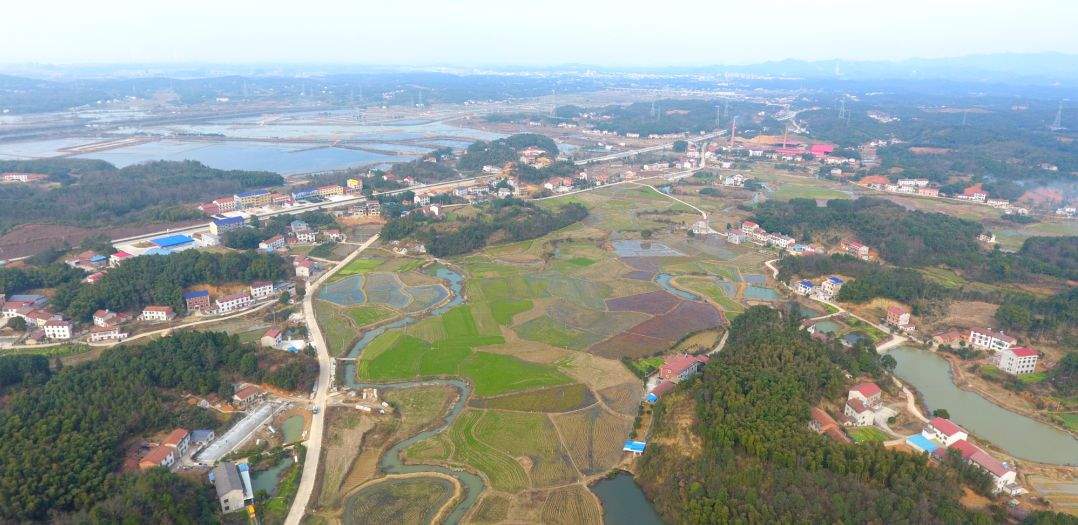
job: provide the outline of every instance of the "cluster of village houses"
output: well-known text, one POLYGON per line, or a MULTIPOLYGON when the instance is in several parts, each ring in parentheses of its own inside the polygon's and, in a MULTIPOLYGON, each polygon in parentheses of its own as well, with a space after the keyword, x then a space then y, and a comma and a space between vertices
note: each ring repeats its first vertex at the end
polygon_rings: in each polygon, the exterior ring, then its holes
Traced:
POLYGON ((990 198, 988 192, 984 190, 980 184, 973 185, 965 188, 962 193, 948 197, 941 195, 938 187, 931 185, 928 179, 898 179, 894 184, 886 177, 879 175, 863 177, 858 181, 859 185, 869 188, 890 193, 914 195, 937 198, 947 198, 981 204, 1002 210, 1004 214, 1029 215, 1030 209, 1015 204, 1006 199, 990 198))
MULTIPOLYGON (((743 221, 739 229, 727 232, 727 242, 734 244, 740 244, 747 241, 764 246, 771 246, 793 255, 805 255, 817 253, 827 253, 826 249, 819 245, 799 243, 792 237, 776 232, 769 232, 753 221, 743 221)), ((835 253, 844 253, 858 258, 862 260, 869 261, 877 258, 877 253, 866 245, 853 240, 843 240, 835 253)))
POLYGON ((989 352, 989 361, 1003 371, 1012 375, 1026 374, 1035 372, 1039 354, 1037 350, 1027 347, 1017 345, 1017 339, 1004 333, 990 328, 974 328, 967 331, 953 329, 933 335, 933 340, 937 345, 953 348, 958 348, 964 345, 970 348, 989 352))

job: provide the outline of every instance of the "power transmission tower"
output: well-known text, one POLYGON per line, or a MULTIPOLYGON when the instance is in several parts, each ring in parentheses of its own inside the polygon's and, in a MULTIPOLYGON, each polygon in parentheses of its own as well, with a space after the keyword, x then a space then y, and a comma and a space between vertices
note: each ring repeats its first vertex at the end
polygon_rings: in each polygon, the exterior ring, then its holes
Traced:
POLYGON ((1049 127, 1053 131, 1058 131, 1064 129, 1062 126, 1062 113, 1063 103, 1064 102, 1060 101, 1055 118, 1052 125, 1049 127))

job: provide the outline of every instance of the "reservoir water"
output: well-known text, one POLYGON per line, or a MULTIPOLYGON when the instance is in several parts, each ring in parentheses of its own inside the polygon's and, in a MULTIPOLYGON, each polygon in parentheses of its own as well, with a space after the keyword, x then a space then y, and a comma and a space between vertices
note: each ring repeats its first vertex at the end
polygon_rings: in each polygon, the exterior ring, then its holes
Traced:
POLYGON ((1066 465, 1078 465, 1078 440, 1065 432, 1000 407, 976 393, 960 389, 953 383, 950 366, 944 359, 928 351, 907 347, 896 347, 889 352, 897 361, 896 375, 918 390, 929 410, 940 408, 947 409, 952 419, 978 437, 983 438, 1016 457, 1039 462, 1066 465))
POLYGON ((603 521, 605 525, 662 525, 662 521, 640 487, 636 483, 632 476, 624 473, 620 473, 613 477, 601 480, 593 485, 591 489, 600 499, 603 509, 603 521))

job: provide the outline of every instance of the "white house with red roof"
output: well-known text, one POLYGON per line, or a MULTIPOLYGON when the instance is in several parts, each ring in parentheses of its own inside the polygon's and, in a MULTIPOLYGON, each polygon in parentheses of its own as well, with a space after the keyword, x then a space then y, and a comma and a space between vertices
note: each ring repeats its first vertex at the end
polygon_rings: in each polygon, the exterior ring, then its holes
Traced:
POLYGON ((665 359, 663 364, 658 371, 658 379, 668 381, 677 383, 690 377, 696 374, 710 359, 705 355, 699 355, 679 354, 681 355, 670 356, 665 359))
POLYGON ((191 435, 185 428, 176 428, 170 433, 162 443, 163 446, 174 449, 179 457, 182 457, 187 451, 191 442, 191 435))
POLYGON ((246 308, 252 305, 253 301, 251 295, 244 293, 238 293, 216 299, 217 310, 223 313, 246 308))
POLYGON ((90 342, 113 341, 120 341, 127 338, 129 334, 128 332, 124 331, 117 325, 110 325, 106 326, 94 326, 91 330, 89 336, 90 342))
POLYGON ((71 339, 73 330, 72 323, 66 321, 53 319, 45 323, 44 328, 45 336, 50 339, 59 340, 67 340, 71 339))
POLYGON ((127 252, 121 250, 116 252, 109 256, 109 267, 116 267, 125 261, 133 257, 133 255, 127 252))
POLYGON ((1034 372, 1039 355, 1036 350, 1026 347, 1019 347, 1015 347, 1007 348, 1000 351, 994 356, 993 360, 1000 369, 1010 374, 1015 375, 1025 374, 1034 372))
POLYGON ((846 417, 845 423, 849 426, 869 426, 873 424, 875 420, 875 411, 858 398, 849 398, 846 403, 842 414, 846 417))
POLYGON ((887 318, 887 323, 900 327, 904 327, 909 324, 911 312, 909 308, 899 305, 892 305, 886 309, 887 318))
POLYGON ((968 338, 970 346, 975 348, 991 350, 997 352, 1011 347, 1017 343, 1015 338, 1007 335, 1001 331, 995 331, 990 328, 985 328, 981 329, 975 328, 970 331, 968 338))
POLYGON ((175 318, 175 313, 171 307, 165 306, 152 305, 144 308, 139 317, 139 320, 157 322, 165 322, 175 318))
POLYGON ((260 339, 260 343, 262 346, 274 348, 281 344, 283 341, 283 330, 277 327, 270 327, 260 339))
POLYGON ((880 404, 882 396, 882 392, 879 386, 872 382, 863 382, 855 385, 850 390, 848 394, 848 399, 858 399, 868 406, 875 406, 880 404))
POLYGON ((934 440, 940 443, 945 447, 949 447, 960 440, 964 440, 968 439, 968 434, 966 430, 954 423, 948 419, 940 417, 933 417, 922 431, 922 435, 927 439, 934 440))
POLYGON ((936 449, 932 454, 939 459, 944 459, 950 454, 949 450, 955 450, 961 458, 972 464, 976 465, 988 473, 993 483, 993 491, 998 492, 1005 491, 1011 494, 1017 494, 1026 492, 1016 484, 1016 473, 1015 469, 995 458, 976 445, 962 438, 949 447, 936 449))

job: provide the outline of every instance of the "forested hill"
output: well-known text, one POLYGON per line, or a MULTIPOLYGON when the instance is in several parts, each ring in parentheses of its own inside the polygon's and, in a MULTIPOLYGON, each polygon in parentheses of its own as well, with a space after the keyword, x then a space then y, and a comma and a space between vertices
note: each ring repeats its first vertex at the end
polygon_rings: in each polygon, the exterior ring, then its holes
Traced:
POLYGON ((178 205, 200 202, 250 189, 284 184, 283 178, 276 173, 212 169, 194 161, 160 161, 138 164, 119 169, 103 161, 76 159, 45 159, 32 161, 0 161, 0 172, 16 171, 48 174, 50 184, 0 184, 0 233, 19 224, 41 222, 88 226, 96 226, 145 221, 170 221, 196 218, 202 215, 193 210, 179 208, 178 205))
POLYGON ((949 467, 929 467, 926 457, 887 450, 877 445, 839 444, 809 430, 810 408, 824 397, 840 397, 844 388, 842 371, 829 360, 827 348, 767 307, 753 307, 734 320, 726 348, 705 368, 701 379, 689 388, 696 407, 694 432, 703 441, 699 457, 687 458, 684 451, 659 444, 679 430, 662 416, 673 408, 664 405, 675 401, 690 402, 686 397, 667 397, 659 406, 651 443, 641 462, 638 477, 668 523, 991 523, 989 516, 964 509, 958 501, 961 491, 958 473, 949 467))
MULTIPOLYGON (((310 357, 259 352, 253 345, 240 343, 237 337, 222 333, 183 332, 138 346, 124 346, 107 349, 98 360, 82 365, 63 368, 42 383, 38 378, 11 393, 0 410, 0 522, 44 519, 49 513, 90 509, 95 503, 115 494, 115 490, 124 484, 116 475, 128 440, 182 426, 188 428, 213 428, 219 423, 208 411, 188 404, 180 394, 206 395, 214 392, 230 400, 233 380, 263 381, 284 387, 309 388, 317 369, 310 357), (271 371, 261 363, 279 360, 283 356, 288 360, 271 371)), ((183 506, 182 495, 161 493, 156 503, 160 505, 183 506)), ((176 477, 168 473, 177 489, 188 490, 176 477)), ((180 516, 182 522, 199 522, 196 516, 180 516)))

